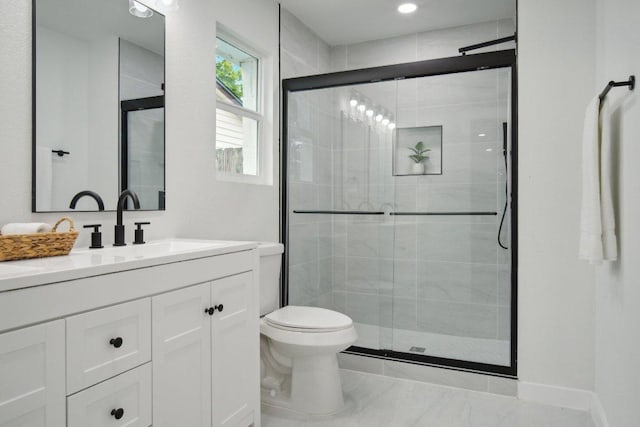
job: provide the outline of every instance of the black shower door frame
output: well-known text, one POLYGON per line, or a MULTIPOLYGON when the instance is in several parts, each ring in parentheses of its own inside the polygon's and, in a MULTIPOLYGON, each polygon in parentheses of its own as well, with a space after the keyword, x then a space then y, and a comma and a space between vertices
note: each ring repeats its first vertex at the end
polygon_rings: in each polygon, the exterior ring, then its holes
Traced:
POLYGON ((476 372, 498 376, 517 378, 517 317, 518 285, 517 281, 518 263, 518 133, 517 60, 516 51, 512 49, 478 54, 460 56, 324 74, 287 79, 282 80, 282 131, 280 169, 281 227, 281 240, 284 244, 283 265, 281 284, 281 306, 288 305, 289 288, 288 277, 289 258, 288 201, 288 113, 289 95, 294 92, 380 82, 451 74, 500 68, 511 68, 511 149, 510 153, 511 167, 511 279, 510 366, 498 365, 387 350, 381 350, 352 346, 345 353, 443 368, 476 372))

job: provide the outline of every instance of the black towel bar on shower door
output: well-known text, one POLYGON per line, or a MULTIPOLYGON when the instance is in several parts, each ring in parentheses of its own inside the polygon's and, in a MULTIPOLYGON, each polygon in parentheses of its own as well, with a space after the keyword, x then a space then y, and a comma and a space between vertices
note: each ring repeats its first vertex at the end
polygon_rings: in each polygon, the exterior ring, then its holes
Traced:
POLYGON ((628 81, 624 81, 620 82, 610 81, 601 93, 600 92, 599 98, 601 102, 605 99, 610 90, 614 87, 628 86, 630 91, 635 89, 635 76, 631 74, 628 81))
POLYGON ((497 212, 391 212, 390 215, 401 216, 493 216, 497 215, 497 212))
POLYGON ((293 213, 298 214, 320 214, 343 215, 384 215, 386 212, 378 211, 342 211, 320 210, 316 211, 312 210, 294 210, 293 213))

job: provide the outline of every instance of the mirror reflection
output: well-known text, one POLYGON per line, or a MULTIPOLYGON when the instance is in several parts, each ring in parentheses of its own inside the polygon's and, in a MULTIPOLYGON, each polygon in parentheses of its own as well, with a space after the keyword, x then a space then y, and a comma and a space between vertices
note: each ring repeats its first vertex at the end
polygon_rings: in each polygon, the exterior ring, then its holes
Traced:
MULTIPOLYGON (((70 210, 70 204, 75 195, 83 191, 90 191, 100 196, 106 210, 115 210, 118 193, 129 188, 138 194, 142 210, 164 209, 165 171, 164 53, 165 23, 162 15, 133 0, 34 0, 34 101, 33 180, 34 184, 33 211, 40 212, 70 210)), ((98 210, 98 203, 87 196, 77 200, 75 210, 98 210)))

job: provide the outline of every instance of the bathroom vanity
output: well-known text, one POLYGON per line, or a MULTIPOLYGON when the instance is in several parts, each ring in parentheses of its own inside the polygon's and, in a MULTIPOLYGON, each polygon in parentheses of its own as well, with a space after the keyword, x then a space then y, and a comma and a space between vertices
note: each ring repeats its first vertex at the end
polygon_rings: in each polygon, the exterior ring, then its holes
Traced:
POLYGON ((73 251, 67 256, 0 264, 0 426, 58 427, 117 426, 142 427, 260 426, 259 387, 259 321, 256 244, 247 242, 200 241, 173 239, 139 246, 73 251))

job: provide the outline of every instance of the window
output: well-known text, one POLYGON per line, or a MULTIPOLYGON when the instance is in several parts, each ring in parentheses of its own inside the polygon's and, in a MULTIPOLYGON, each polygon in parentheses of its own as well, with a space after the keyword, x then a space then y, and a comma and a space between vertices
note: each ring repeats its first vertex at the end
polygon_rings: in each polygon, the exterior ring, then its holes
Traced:
POLYGON ((216 42, 216 97, 217 101, 216 124, 216 148, 217 170, 225 175, 246 176, 258 176, 262 173, 261 168, 261 135, 263 117, 261 109, 259 75, 260 65, 258 57, 249 53, 247 48, 240 48, 238 43, 230 42, 230 38, 223 36, 218 36, 216 42))

